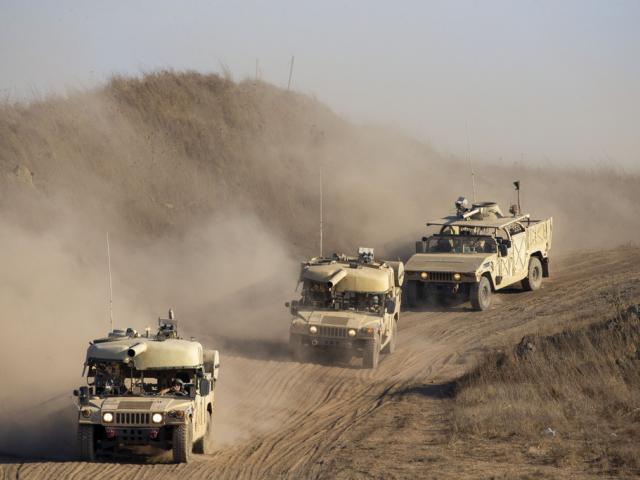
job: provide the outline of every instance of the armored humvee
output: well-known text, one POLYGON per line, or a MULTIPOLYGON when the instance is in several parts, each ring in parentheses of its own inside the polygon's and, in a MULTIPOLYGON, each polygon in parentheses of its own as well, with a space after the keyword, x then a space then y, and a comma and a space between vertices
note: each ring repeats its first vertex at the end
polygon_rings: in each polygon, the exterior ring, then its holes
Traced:
POLYGON ((149 329, 142 335, 132 329, 114 330, 105 338, 93 340, 87 351, 83 376, 87 376, 87 384, 74 391, 78 409, 78 438, 80 455, 83 460, 92 461, 99 455, 119 452, 137 446, 149 446, 172 451, 174 462, 189 462, 192 452, 207 453, 210 448, 215 385, 219 369, 219 353, 214 350, 205 350, 199 342, 179 338, 177 331, 177 323, 170 310, 169 319, 159 319, 158 334, 151 335, 149 329))
POLYGON ((449 301, 457 296, 469 300, 474 310, 485 310, 491 305, 492 293, 520 282, 525 290, 537 290, 541 285, 543 277, 549 277, 549 253, 552 237, 552 218, 541 220, 532 220, 529 214, 519 214, 519 206, 513 205, 510 210, 511 216, 505 216, 496 202, 483 202, 470 205, 463 196, 456 201, 456 214, 426 223, 428 227, 433 226, 438 228, 438 233, 416 242, 416 253, 407 261, 406 268, 407 285, 405 290, 407 303, 413 307, 422 301, 449 301))
POLYGON ((373 249, 361 248, 356 258, 338 254, 328 258, 318 257, 302 264, 299 280, 302 290, 300 300, 285 303, 294 317, 290 327, 290 348, 296 360, 305 361, 310 353, 319 350, 336 349, 361 357, 364 368, 377 368, 380 352, 392 354, 395 348, 401 300, 401 288, 404 276, 403 262, 375 262, 373 249))

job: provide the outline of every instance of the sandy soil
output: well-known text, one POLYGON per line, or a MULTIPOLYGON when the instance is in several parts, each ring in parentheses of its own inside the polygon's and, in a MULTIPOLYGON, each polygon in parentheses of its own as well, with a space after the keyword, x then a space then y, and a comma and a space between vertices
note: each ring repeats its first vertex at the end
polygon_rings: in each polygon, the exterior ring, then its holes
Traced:
POLYGON ((527 445, 514 445, 512 451, 493 451, 490 444, 467 445, 451 441, 448 411, 450 382, 468 369, 484 350, 516 342, 525 333, 551 329, 571 321, 585 321, 602 313, 593 299, 614 284, 640 281, 640 248, 623 248, 604 252, 575 254, 557 259, 553 265, 552 276, 540 291, 531 293, 515 290, 497 295, 493 307, 488 312, 471 312, 464 306, 443 310, 404 312, 400 324, 398 348, 394 354, 383 358, 377 371, 361 370, 354 365, 324 362, 303 365, 289 361, 284 346, 270 345, 255 351, 272 353, 252 355, 252 347, 234 356, 225 353, 219 395, 224 396, 224 382, 235 382, 246 391, 231 404, 219 403, 217 414, 222 441, 212 456, 197 456, 188 466, 142 461, 133 463, 109 462, 91 464, 72 461, 53 462, 14 458, 0 459, 2 479, 15 478, 191 478, 457 478, 463 476, 487 478, 588 477, 583 471, 531 465, 524 458, 527 445))

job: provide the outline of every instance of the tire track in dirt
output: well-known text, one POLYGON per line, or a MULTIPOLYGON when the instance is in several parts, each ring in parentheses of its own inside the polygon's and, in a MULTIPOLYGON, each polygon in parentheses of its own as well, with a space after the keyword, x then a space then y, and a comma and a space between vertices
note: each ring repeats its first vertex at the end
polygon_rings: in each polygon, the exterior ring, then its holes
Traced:
POLYGON ((487 312, 471 312, 464 308, 454 308, 448 311, 404 312, 401 318, 398 348, 392 356, 384 356, 376 372, 343 365, 308 364, 302 365, 291 361, 265 360, 239 357, 225 357, 226 376, 221 378, 219 398, 223 399, 225 377, 235 372, 243 377, 228 379, 240 393, 226 412, 218 404, 217 425, 230 425, 243 430, 244 435, 229 444, 222 444, 212 456, 196 456, 195 462, 185 465, 125 463, 34 462, 0 464, 4 477, 14 478, 20 464, 20 478, 104 478, 115 479, 187 477, 192 479, 216 477, 221 478, 292 477, 329 475, 326 457, 336 458, 336 449, 346 448, 343 440, 369 421, 387 398, 412 386, 450 380, 464 372, 483 351, 529 331, 561 321, 565 315, 595 315, 601 312, 588 300, 608 288, 611 281, 640 281, 640 251, 636 249, 619 249, 588 256, 568 256, 558 262, 558 273, 540 291, 527 293, 505 293, 496 296, 496 305, 487 312))

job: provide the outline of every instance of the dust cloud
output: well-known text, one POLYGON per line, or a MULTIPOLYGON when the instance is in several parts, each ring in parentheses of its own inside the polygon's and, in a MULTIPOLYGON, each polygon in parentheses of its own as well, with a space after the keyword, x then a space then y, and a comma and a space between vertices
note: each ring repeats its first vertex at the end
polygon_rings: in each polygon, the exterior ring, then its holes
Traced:
MULTIPOLYGON (((3 347, 0 351, 1 376, 6 387, 0 393, 0 421, 3 425, 0 441, 0 452, 14 455, 65 458, 75 454, 75 416, 71 391, 83 383, 81 376, 85 350, 90 339, 105 335, 109 331, 106 226, 87 223, 60 212, 54 222, 36 229, 10 219, 10 215, 0 216, 0 249, 3 261, 0 297, 3 313, 3 347)), ((110 233, 114 298, 114 320, 116 328, 132 327, 141 331, 147 326, 155 327, 158 316, 165 316, 169 306, 176 311, 183 337, 196 336, 208 347, 220 349, 224 358, 224 342, 232 342, 237 353, 249 352, 243 343, 247 333, 286 348, 286 314, 282 305, 290 291, 297 266, 288 256, 281 243, 256 217, 231 212, 213 217, 201 226, 172 237, 139 239, 114 231, 110 233)), ((221 382, 217 396, 231 404, 236 393, 231 383, 221 382)), ((250 345, 251 350, 261 349, 260 342, 250 345)))

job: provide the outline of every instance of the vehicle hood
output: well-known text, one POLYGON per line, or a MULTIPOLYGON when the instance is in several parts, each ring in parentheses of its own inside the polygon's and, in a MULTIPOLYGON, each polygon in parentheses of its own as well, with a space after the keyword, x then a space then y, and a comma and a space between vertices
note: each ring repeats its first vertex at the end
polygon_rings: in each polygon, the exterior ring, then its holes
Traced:
POLYGON ((300 311, 299 315, 310 324, 336 326, 350 328, 357 328, 373 322, 377 323, 381 321, 382 317, 373 313, 369 314, 363 312, 347 311, 320 311, 315 310, 311 311, 300 311))
POLYGON ((414 254, 405 265, 405 271, 423 271, 471 273, 475 272, 485 263, 489 261, 496 254, 450 254, 443 253, 439 254, 414 254))
POLYGON ((146 397, 111 397, 99 400, 93 402, 96 406, 105 410, 113 411, 162 412, 179 409, 186 409, 194 403, 190 397, 153 396, 146 397))

